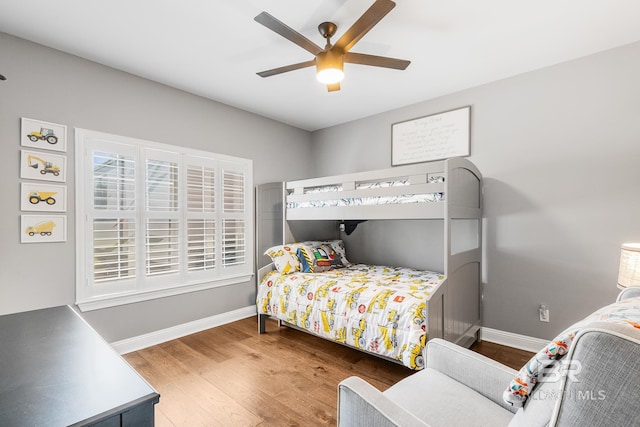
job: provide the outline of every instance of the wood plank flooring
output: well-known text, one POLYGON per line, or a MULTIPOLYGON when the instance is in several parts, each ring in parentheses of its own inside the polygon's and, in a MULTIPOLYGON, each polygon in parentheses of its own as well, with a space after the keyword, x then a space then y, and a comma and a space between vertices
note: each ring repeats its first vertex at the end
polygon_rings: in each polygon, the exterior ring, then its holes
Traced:
MULTIPOLYGON (((257 334, 257 319, 252 317, 124 355, 126 360, 161 394, 160 402, 156 407, 156 426, 194 427, 199 426, 303 426, 336 425, 337 383, 350 376, 358 375, 379 389, 384 390, 414 372, 402 366, 290 328, 278 328, 275 321, 267 320, 267 334, 257 334)), ((474 344, 473 350, 518 369, 531 357, 532 353, 484 342, 474 344)))

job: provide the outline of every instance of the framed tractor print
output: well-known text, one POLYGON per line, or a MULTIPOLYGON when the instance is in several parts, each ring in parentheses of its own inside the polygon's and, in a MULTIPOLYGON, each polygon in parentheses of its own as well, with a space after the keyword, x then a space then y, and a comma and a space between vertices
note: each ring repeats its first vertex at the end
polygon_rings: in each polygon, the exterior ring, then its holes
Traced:
POLYGON ((20 231, 21 237, 21 243, 34 243, 57 242, 63 242, 67 240, 67 219, 66 215, 22 215, 20 231))
POLYGON ((66 155, 57 155, 52 153, 21 150, 21 154, 20 177, 26 179, 31 179, 55 182, 66 182, 66 155))
POLYGON ((64 185, 54 185, 42 184, 38 182, 22 182, 20 194, 21 196, 21 211, 28 211, 55 212, 66 212, 67 192, 67 187, 64 185))
POLYGON ((67 152, 67 127, 64 125, 25 118, 21 118, 21 145, 27 147, 49 150, 67 152))

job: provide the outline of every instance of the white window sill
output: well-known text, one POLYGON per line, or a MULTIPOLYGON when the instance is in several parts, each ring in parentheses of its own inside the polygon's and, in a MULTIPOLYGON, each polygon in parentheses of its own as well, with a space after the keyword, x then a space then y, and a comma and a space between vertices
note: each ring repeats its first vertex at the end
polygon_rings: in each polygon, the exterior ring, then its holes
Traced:
POLYGON ((224 279, 213 282, 200 283, 191 285, 184 285, 156 290, 144 291, 140 291, 135 293, 117 294, 93 297, 80 301, 76 301, 76 304, 79 308, 81 312, 96 310, 128 304, 142 302, 154 299, 172 296, 198 291, 232 285, 247 282, 253 277, 253 274, 245 274, 238 276, 224 279))

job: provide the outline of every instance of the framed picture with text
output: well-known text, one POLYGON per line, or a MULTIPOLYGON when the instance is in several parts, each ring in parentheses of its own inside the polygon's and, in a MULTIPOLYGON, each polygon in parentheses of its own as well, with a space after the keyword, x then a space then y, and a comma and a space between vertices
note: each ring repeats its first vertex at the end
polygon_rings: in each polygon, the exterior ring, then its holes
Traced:
POLYGON ((456 109, 392 124, 392 166, 425 162, 450 158, 469 156, 470 152, 470 105, 456 109))

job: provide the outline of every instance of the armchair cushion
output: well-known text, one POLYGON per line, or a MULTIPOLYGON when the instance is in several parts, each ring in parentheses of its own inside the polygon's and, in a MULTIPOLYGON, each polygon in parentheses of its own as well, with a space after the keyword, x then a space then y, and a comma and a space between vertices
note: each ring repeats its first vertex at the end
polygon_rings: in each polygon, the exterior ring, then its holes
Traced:
POLYGON ((513 416, 511 412, 503 408, 467 386, 434 369, 428 368, 406 378, 384 392, 383 395, 419 419, 428 420, 429 425, 434 427, 441 426, 507 426, 513 416))

